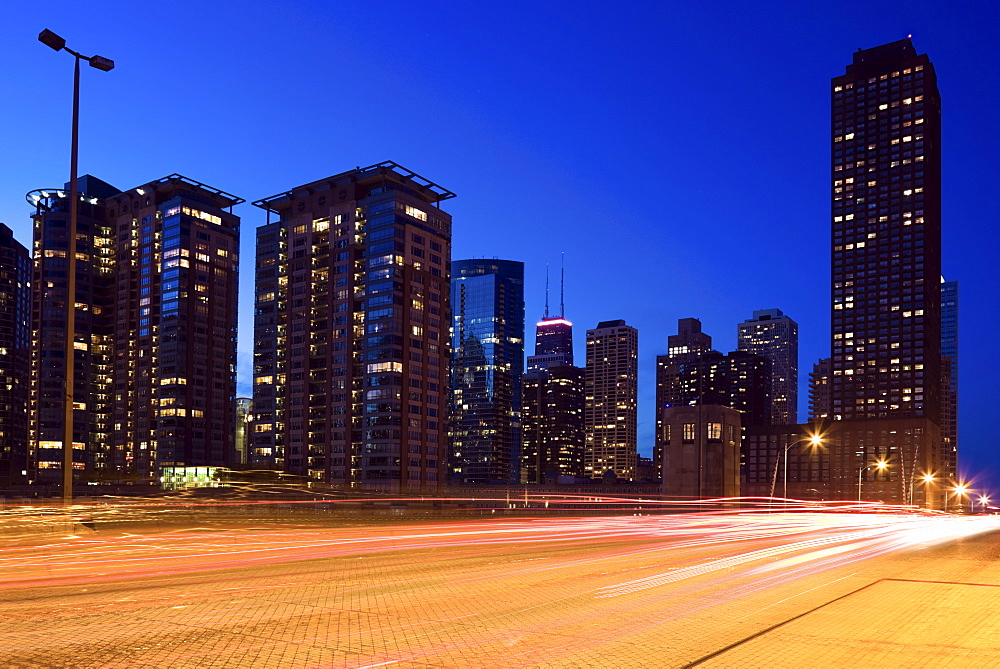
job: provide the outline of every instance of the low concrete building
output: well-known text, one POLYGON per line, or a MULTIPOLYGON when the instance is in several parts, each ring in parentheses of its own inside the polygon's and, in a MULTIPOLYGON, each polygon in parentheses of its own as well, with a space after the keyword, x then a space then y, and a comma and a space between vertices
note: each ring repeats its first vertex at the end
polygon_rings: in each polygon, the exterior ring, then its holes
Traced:
POLYGON ((727 407, 715 405, 665 407, 662 411, 660 442, 663 446, 663 494, 668 497, 702 498, 735 497, 740 495, 740 461, 741 421, 739 412, 727 407))

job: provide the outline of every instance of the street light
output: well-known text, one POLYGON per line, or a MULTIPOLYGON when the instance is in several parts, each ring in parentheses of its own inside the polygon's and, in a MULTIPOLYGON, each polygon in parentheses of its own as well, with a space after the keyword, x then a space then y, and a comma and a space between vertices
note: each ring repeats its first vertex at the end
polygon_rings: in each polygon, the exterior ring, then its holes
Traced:
POLYGON ((69 204, 70 219, 68 228, 66 306, 66 331, 64 361, 64 419, 63 442, 63 499, 66 506, 71 505, 73 497, 74 391, 75 355, 76 267, 76 241, 79 198, 77 180, 80 72, 80 61, 85 60, 94 68, 104 71, 109 71, 114 68, 114 62, 110 59, 95 55, 88 58, 66 46, 66 40, 46 28, 38 36, 39 41, 56 51, 65 50, 75 58, 71 140, 69 204))
MULTIPOLYGON (((958 500, 968 492, 968 484, 956 484, 953 490, 955 494, 956 499, 958 500)), ((970 494, 970 512, 971 510, 972 500, 970 494)), ((959 508, 962 509, 961 502, 959 503, 959 508)))
MULTIPOLYGON (((936 480, 933 474, 928 474, 921 475, 920 480, 925 484, 924 491, 924 495, 925 503, 928 508, 931 508, 931 503, 932 501, 929 495, 929 484, 933 483, 936 480)), ((913 480, 910 481, 910 498, 909 503, 913 505, 913 480)))
POLYGON ((982 512, 985 513, 987 506, 989 502, 989 498, 985 495, 979 495, 979 502, 982 508, 982 512))
POLYGON ((888 463, 880 460, 873 464, 862 467, 859 471, 858 482, 858 502, 862 502, 862 478, 865 471, 874 467, 878 471, 883 471, 888 467, 888 463))
MULTIPOLYGON (((784 446, 783 461, 783 498, 787 500, 788 457, 788 452, 793 447, 807 443, 814 447, 822 445, 822 438, 818 435, 812 435, 807 438, 803 438, 790 443, 784 446)), ((772 478, 771 498, 773 498, 774 494, 774 480, 776 476, 772 478)))

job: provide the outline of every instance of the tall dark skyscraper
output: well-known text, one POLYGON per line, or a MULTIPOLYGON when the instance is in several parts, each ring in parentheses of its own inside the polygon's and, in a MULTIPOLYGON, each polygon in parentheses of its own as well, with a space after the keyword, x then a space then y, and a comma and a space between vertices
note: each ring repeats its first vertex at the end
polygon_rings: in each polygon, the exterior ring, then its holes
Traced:
MULTIPOLYGON (((233 465, 234 414, 239 233, 239 218, 229 211, 243 199, 176 174, 122 192, 90 175, 80 178, 74 354, 74 465, 88 479, 158 483, 164 466, 233 465)), ((60 480, 62 449, 65 327, 68 200, 64 188, 30 192, 29 201, 35 206, 34 261, 32 284, 32 417, 29 447, 40 481, 60 480)))
POLYGON ((28 479, 28 424, 29 368, 29 347, 30 263, 28 250, 14 238, 11 229, 0 223, 0 487, 26 483, 28 479))
POLYGON ((911 480, 923 473, 943 475, 940 430, 942 403, 941 334, 941 185, 940 104, 934 68, 927 56, 916 52, 909 38, 856 52, 844 75, 832 79, 832 318, 831 407, 837 433, 831 443, 832 477, 848 480, 852 475, 870 483, 865 490, 878 491, 883 483, 911 480), (891 465, 883 472, 861 469, 877 459, 887 459, 891 465))
POLYGON ((870 49, 857 51, 845 74, 833 79, 832 180, 832 402, 835 417, 847 420, 898 417, 925 417, 937 422, 940 416, 941 391, 940 190, 940 103, 934 69, 927 56, 917 54, 909 38, 870 49))
POLYGON ((633 480, 636 474, 637 450, 638 352, 638 331, 623 320, 599 322, 596 328, 587 331, 586 346, 586 389, 585 412, 586 445, 584 456, 585 477, 600 478, 610 470, 620 479, 633 480))
POLYGON ((544 483, 552 476, 564 475, 578 477, 584 476, 583 459, 585 443, 584 413, 585 407, 585 371, 573 365, 572 323, 565 318, 564 304, 561 297, 559 316, 551 317, 548 308, 548 285, 546 285, 546 307, 544 316, 536 325, 535 355, 528 357, 528 372, 523 376, 524 398, 521 478, 524 483, 544 483))
POLYGON ((268 212, 267 222, 257 230, 256 303, 254 327, 254 437, 249 456, 252 466, 272 468, 330 483, 390 491, 435 489, 443 483, 447 460, 448 330, 451 323, 449 278, 451 219, 438 205, 455 194, 393 162, 384 162, 315 181, 254 203, 268 212))
POLYGON ((756 310, 751 318, 738 325, 738 350, 750 352, 764 357, 771 361, 771 387, 770 391, 772 411, 770 424, 775 425, 797 423, 798 382, 798 324, 778 309, 756 310))
POLYGON ((449 426, 452 478, 462 483, 515 483, 520 482, 522 386, 521 380, 524 361, 525 316, 524 293, 524 266, 522 262, 506 260, 471 259, 453 261, 451 266, 452 322, 451 413, 449 426))
POLYGON ((549 306, 548 275, 546 279, 545 312, 542 319, 537 322, 535 340, 535 354, 528 357, 528 371, 533 372, 553 366, 573 366, 573 336, 572 323, 565 318, 564 291, 564 273, 561 272, 560 301, 560 307, 558 316, 550 315, 549 306))
POLYGON ((958 400, 959 362, 958 339, 959 335, 958 320, 958 311, 959 289, 958 281, 941 281, 941 329, 942 337, 941 344, 943 380, 943 394, 941 424, 942 436, 942 467, 945 475, 957 480, 958 474, 958 400))

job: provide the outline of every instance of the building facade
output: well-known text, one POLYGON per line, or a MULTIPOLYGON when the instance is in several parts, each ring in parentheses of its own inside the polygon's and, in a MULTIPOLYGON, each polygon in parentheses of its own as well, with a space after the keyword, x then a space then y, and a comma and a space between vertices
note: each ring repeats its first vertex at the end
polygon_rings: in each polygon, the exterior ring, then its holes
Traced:
POLYGON ((959 287, 957 281, 941 281, 941 339, 943 399, 940 424, 942 439, 942 476, 959 481, 958 464, 958 401, 959 363, 958 340, 959 335, 958 314, 959 287))
POLYGON ((586 335, 585 404, 585 421, 586 440, 584 458, 584 476, 591 478, 600 478, 610 470, 620 479, 634 481, 637 453, 638 347, 638 331, 621 320, 599 322, 595 329, 588 330, 586 335))
POLYGON ((663 445, 662 483, 663 493, 666 497, 699 499, 733 497, 740 497, 740 471, 741 423, 739 411, 724 406, 702 404, 694 406, 664 407, 661 423, 663 431, 660 441, 663 445))
POLYGON ((29 369, 30 347, 30 258, 27 248, 16 240, 10 228, 0 223, 0 488, 28 483, 28 402, 30 383, 29 369))
MULTIPOLYGON (((233 457, 233 403, 235 387, 239 220, 230 210, 243 199, 176 174, 122 192, 89 175, 79 179, 74 346, 74 466, 86 480, 158 484, 164 466, 231 465, 233 457)), ((42 483, 61 479, 66 338, 67 264, 69 205, 64 188, 29 192, 35 215, 32 315, 32 416, 29 451, 42 483)))
POLYGON ((823 358, 813 364, 813 369, 810 374, 809 397, 809 421, 814 422, 832 418, 833 413, 831 392, 832 358, 823 358))
MULTIPOLYGON (((927 56, 917 53, 909 39, 855 52, 844 74, 832 80, 832 235, 831 366, 830 387, 832 418, 844 421, 922 420, 906 429, 920 430, 921 451, 914 455, 922 473, 944 475, 941 446, 926 435, 939 435, 942 410, 941 317, 941 184, 940 102, 934 68, 927 56)), ((840 425, 845 434, 866 435, 844 441, 843 447, 860 450, 864 463, 891 452, 890 428, 840 425)), ((855 453, 832 453, 831 477, 836 481, 851 478, 851 470, 838 471, 838 462, 856 464, 855 453)), ((879 476, 906 477, 909 465, 893 461, 879 476)))
POLYGON ((583 459, 585 440, 584 416, 585 396, 584 370, 570 365, 554 365, 535 371, 530 371, 523 376, 524 400, 524 420, 521 473, 523 483, 543 484, 561 475, 579 477, 584 475, 583 459))
POLYGON ((679 334, 668 337, 668 354, 657 357, 656 381, 657 439, 654 448, 654 460, 662 463, 663 459, 661 439, 666 433, 661 423, 664 408, 681 406, 716 405, 735 409, 741 413, 741 426, 770 425, 773 419, 773 407, 771 399, 772 361, 766 357, 749 351, 734 351, 726 355, 711 349, 711 337, 701 332, 701 323, 695 319, 679 319, 679 334))
POLYGON ((753 353, 764 357, 771 361, 771 381, 770 385, 771 413, 770 425, 797 424, 798 382, 798 324, 779 309, 755 310, 752 317, 738 325, 738 350, 753 353))
POLYGON ((256 304, 254 328, 254 435, 250 455, 253 467, 270 468, 334 484, 392 491, 436 489, 444 483, 447 463, 447 424, 449 358, 451 217, 438 206, 455 194, 394 163, 385 162, 331 176, 253 203, 267 211, 267 222, 257 230, 256 304))
POLYGON ((456 482, 472 484, 520 482, 521 445, 522 373, 524 365, 525 310, 524 301, 524 266, 522 262, 506 260, 473 259, 452 261, 451 268, 452 322, 451 412, 449 426, 451 479, 456 482))

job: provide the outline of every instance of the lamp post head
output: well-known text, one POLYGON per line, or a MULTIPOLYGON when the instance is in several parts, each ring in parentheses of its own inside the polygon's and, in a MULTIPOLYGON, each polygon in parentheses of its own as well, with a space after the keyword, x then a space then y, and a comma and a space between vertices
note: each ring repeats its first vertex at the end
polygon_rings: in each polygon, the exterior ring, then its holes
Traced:
POLYGON ((926 483, 930 483, 934 481, 935 477, 931 474, 926 474, 922 476, 922 480, 926 483))
POLYGON ((811 445, 816 446, 820 446, 822 443, 822 438, 818 435, 814 435, 812 436, 811 436, 809 441, 811 445))
POLYGON ((54 50, 58 51, 64 48, 67 41, 48 29, 45 29, 39 33, 38 38, 39 41, 48 46, 54 50))
POLYGON ((114 61, 110 59, 95 55, 89 58, 89 64, 95 68, 104 71, 111 71, 114 67, 114 61))

